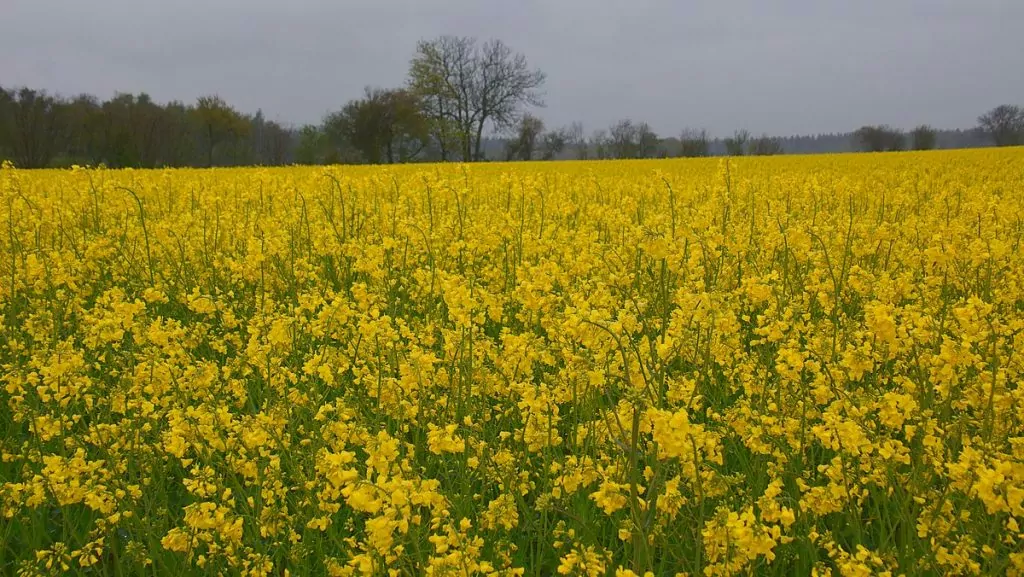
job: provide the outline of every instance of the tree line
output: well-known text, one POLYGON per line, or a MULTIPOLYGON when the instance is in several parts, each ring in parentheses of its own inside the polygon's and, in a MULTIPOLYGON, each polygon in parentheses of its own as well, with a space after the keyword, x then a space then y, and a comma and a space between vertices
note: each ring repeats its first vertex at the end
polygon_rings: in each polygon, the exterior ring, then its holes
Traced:
POLYGON ((770 155, 786 153, 915 150, 992 145, 1009 146, 1024 144, 1024 108, 1002 104, 979 117, 977 128, 949 132, 922 125, 907 133, 884 125, 866 126, 847 134, 806 137, 775 137, 739 130, 727 138, 712 138, 706 130, 687 128, 676 137, 660 138, 647 123, 624 119, 586 135, 580 122, 549 129, 533 109, 542 108, 545 74, 500 40, 479 41, 470 37, 446 36, 419 42, 409 63, 406 83, 397 88, 367 88, 364 94, 325 116, 320 124, 294 127, 265 119, 261 111, 246 115, 215 95, 204 96, 189 104, 177 101, 159 104, 146 94, 118 93, 104 102, 89 94, 68 98, 33 89, 0 87, 0 157, 27 168, 80 164, 116 167, 209 166, 459 161, 693 157, 724 155, 770 155))
POLYGON ((209 166, 255 164, 286 164, 292 160, 293 130, 265 119, 261 113, 247 115, 240 113, 216 96, 203 96, 190 105, 175 101, 164 104, 155 103, 147 94, 119 93, 104 102, 88 94, 67 99, 29 88, 10 90, 0 87, 0 158, 12 160, 18 167, 33 168, 79 164, 118 167, 209 166))
MULTIPOLYGON (((861 150, 871 152, 910 150, 928 150, 938 147, 939 132, 931 126, 921 125, 915 128, 907 134, 900 130, 884 125, 869 126, 860 127, 853 135, 861 150)), ((1024 108, 1013 105, 1000 105, 980 116, 976 132, 995 146, 1018 146, 1024 144, 1024 108)))

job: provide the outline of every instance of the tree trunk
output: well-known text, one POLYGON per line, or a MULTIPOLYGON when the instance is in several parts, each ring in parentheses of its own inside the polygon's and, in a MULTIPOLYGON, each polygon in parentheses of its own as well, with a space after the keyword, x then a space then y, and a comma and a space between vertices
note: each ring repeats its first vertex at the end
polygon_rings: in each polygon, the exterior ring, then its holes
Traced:
POLYGON ((208 125, 208 167, 213 167, 213 155, 215 142, 214 141, 213 130, 212 125, 208 125))
POLYGON ((482 147, 482 140, 483 120, 478 125, 476 131, 475 151, 474 156, 474 161, 479 161, 483 160, 482 147))
POLYGON ((462 147, 462 162, 469 162, 473 160, 472 155, 473 151, 472 146, 472 129, 468 126, 463 126, 461 131, 462 147))

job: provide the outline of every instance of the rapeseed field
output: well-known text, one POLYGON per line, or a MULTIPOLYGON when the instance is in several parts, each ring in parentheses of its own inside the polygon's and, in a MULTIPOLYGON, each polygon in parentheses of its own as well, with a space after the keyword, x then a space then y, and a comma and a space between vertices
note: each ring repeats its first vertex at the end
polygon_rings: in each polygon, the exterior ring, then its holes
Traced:
POLYGON ((617 575, 1024 575, 1024 177, 1024 149, 863 155, 642 161, 188 170, 0 170, 0 573, 14 575, 617 575))

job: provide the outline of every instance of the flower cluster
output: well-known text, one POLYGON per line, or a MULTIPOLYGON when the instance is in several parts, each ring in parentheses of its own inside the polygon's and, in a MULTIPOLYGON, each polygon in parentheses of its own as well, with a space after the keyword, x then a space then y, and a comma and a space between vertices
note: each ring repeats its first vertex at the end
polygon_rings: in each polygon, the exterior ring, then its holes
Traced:
POLYGON ((901 154, 618 162, 148 171, 0 169, 0 533, 0 574, 442 575, 586 575, 879 574, 1024 574, 1024 354, 1024 151, 1003 149, 901 154))

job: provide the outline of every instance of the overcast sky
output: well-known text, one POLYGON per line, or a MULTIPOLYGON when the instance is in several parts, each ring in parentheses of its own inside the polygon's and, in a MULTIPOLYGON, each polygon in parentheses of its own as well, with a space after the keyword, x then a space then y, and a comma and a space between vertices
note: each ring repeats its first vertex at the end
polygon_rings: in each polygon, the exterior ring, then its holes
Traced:
POLYGON ((192 101, 199 95, 217 93, 242 111, 262 109, 268 118, 295 124, 315 122, 369 85, 387 87, 402 84, 417 40, 448 34, 501 38, 547 74, 546 107, 540 113, 550 126, 581 120, 588 132, 624 117, 647 121, 662 135, 676 134, 683 127, 703 127, 720 136, 739 128, 780 135, 851 130, 867 123, 885 123, 906 128, 925 122, 940 127, 971 127, 979 114, 1000 103, 1024 104, 1024 0, 503 0, 364 0, 0 0, 0 86, 25 85, 69 95, 85 92, 108 98, 116 91, 148 92, 154 99, 192 101))

